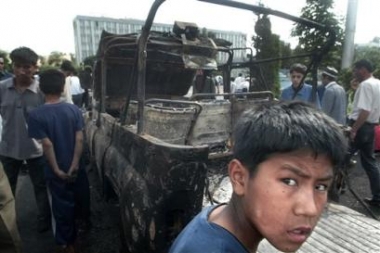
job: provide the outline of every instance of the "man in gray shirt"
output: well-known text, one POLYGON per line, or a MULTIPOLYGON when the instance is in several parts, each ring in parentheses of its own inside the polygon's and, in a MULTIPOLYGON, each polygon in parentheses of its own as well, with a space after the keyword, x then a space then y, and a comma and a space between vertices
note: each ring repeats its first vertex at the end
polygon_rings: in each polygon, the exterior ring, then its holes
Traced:
POLYGON ((336 83, 337 75, 338 77, 338 72, 335 68, 327 67, 322 73, 322 83, 325 87, 324 94, 321 103, 322 110, 328 115, 333 118, 336 122, 343 125, 346 124, 346 116, 347 100, 346 93, 343 87, 336 83))
POLYGON ((44 98, 38 86, 38 82, 33 78, 37 68, 38 55, 30 49, 25 47, 20 47, 11 52, 10 57, 12 61, 14 73, 15 77, 0 82, 0 113, 3 120, 2 125, 3 125, 2 136, 0 143, 0 158, 9 181, 14 196, 16 196, 16 188, 18 173, 24 161, 26 161, 30 177, 33 184, 38 210, 38 216, 37 231, 42 232, 48 230, 51 224, 50 217, 50 211, 44 174, 45 161, 43 155, 41 143, 28 137, 27 123, 27 119, 29 112, 38 106, 44 103, 44 98))

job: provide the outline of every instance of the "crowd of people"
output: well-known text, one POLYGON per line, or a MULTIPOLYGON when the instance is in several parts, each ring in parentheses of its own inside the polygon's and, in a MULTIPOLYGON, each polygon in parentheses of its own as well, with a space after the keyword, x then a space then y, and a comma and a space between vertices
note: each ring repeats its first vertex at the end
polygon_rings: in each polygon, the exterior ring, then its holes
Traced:
MULTIPOLYGON (((358 150, 362 165, 368 176, 372 196, 366 200, 369 205, 380 206, 380 172, 373 152, 374 128, 380 117, 380 81, 372 76, 374 68, 370 61, 360 60, 353 65, 353 74, 357 85, 349 115, 345 114, 348 102, 346 92, 337 82, 338 70, 327 66, 322 72, 322 84, 316 93, 310 85, 303 82, 307 69, 303 64, 295 64, 290 68, 291 86, 283 90, 279 102, 258 105, 253 109, 245 112, 236 125, 232 137, 232 158, 228 165, 228 174, 232 184, 233 192, 230 203, 207 207, 189 223, 177 238, 170 249, 170 253, 191 252, 255 252, 261 240, 266 239, 276 248, 285 252, 293 252, 303 244, 315 228, 327 202, 327 192, 332 183, 334 171, 346 158, 347 151, 352 155, 358 150), (351 127, 349 146, 339 126, 346 124, 351 127)), ((82 157, 84 138, 84 122, 82 114, 83 100, 88 88, 83 88, 72 64, 64 60, 60 69, 51 69, 41 72, 36 78, 38 55, 28 47, 20 47, 11 52, 13 76, 0 69, 0 114, 3 120, 2 138, 0 142, 0 245, 2 252, 21 252, 21 242, 16 221, 15 200, 18 174, 22 165, 26 164, 32 182, 38 209, 36 220, 38 232, 43 233, 52 229, 57 246, 57 251, 74 253, 78 221, 90 226, 90 198, 89 185, 82 157)), ((204 71, 195 78, 194 90, 210 93, 215 84, 208 71, 204 71)), ((234 81, 233 92, 237 93, 249 91, 249 81, 240 74, 234 81)), ((0 66, 4 59, 0 58, 0 66)))
POLYGON ((355 90, 355 94, 347 94, 342 86, 337 83, 338 72, 335 68, 327 67, 322 71, 322 83, 313 99, 312 86, 300 81, 304 79, 307 68, 301 64, 295 64, 290 69, 290 73, 292 85, 282 91, 281 100, 299 100, 312 103, 323 111, 327 115, 334 119, 339 125, 346 125, 351 126, 349 155, 354 155, 358 150, 362 167, 368 175, 372 196, 364 200, 369 204, 376 206, 380 206, 380 174, 377 162, 374 153, 375 131, 375 126, 379 124, 380 114, 380 81, 373 76, 374 66, 370 61, 363 59, 354 63, 353 70, 353 74, 354 78, 351 82, 351 87, 355 90), (349 112, 347 115, 348 99, 350 102, 349 112))
POLYGON ((57 252, 75 252, 76 230, 78 224, 90 225, 89 186, 82 157, 84 122, 81 109, 82 103, 78 95, 83 93, 77 77, 75 78, 74 68, 70 62, 63 62, 61 70, 55 69, 47 70, 36 76, 38 56, 31 48, 21 47, 13 50, 9 55, 12 62, 13 75, 7 75, 2 69, 2 80, 0 84, 0 112, 2 120, 2 137, 0 143, 0 158, 1 162, 0 171, 0 243, 1 253, 21 252, 21 245, 15 215, 15 200, 18 175, 21 167, 25 164, 32 182, 38 210, 36 220, 38 233, 42 233, 53 230, 54 237, 57 245, 57 252))

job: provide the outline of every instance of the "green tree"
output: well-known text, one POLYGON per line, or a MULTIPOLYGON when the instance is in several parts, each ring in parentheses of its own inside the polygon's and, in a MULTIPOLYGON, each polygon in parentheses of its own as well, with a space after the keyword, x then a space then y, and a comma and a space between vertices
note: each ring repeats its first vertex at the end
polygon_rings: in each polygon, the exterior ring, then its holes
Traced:
POLYGON ((9 56, 9 54, 5 51, 0 49, 0 58, 1 56, 4 60, 4 67, 8 72, 11 68, 9 56))
MULTIPOLYGON (((368 45, 366 46, 356 46, 355 50, 354 61, 355 62, 362 59, 366 59, 371 61, 375 66, 374 76, 377 78, 380 78, 380 52, 379 47, 375 46, 368 45)), ((352 70, 351 68, 348 68, 340 71, 339 82, 348 90, 350 87, 350 81, 353 77, 352 70)), ((375 37, 372 41, 372 42, 377 43, 378 37, 375 37)))
MULTIPOLYGON (((268 16, 260 14, 256 23, 255 27, 255 31, 256 35, 252 37, 253 42, 253 46, 256 50, 256 60, 260 60, 264 59, 273 58, 280 55, 280 41, 279 36, 272 33, 271 28, 271 22, 268 16)), ((257 69, 253 69, 254 75, 256 78, 256 82, 253 90, 271 90, 277 96, 280 91, 280 87, 278 73, 279 73, 280 61, 274 61, 267 63, 261 64, 257 69)))
MULTIPOLYGON (((341 64, 342 47, 344 31, 342 27, 343 19, 336 16, 332 9, 334 2, 333 0, 306 0, 306 6, 302 8, 302 12, 301 17, 314 21, 333 28, 336 33, 336 42, 329 53, 329 54, 324 56, 322 64, 332 66, 339 69, 341 64)), ((309 52, 315 49, 319 49, 325 44, 328 32, 311 28, 301 24, 297 23, 292 32, 292 37, 298 37, 300 49, 305 52, 309 52)))
POLYGON ((360 60, 361 59, 365 59, 369 60, 373 63, 378 67, 380 67, 380 52, 379 47, 371 46, 357 46, 355 49, 354 61, 360 60))
MULTIPOLYGON (((281 40, 279 42, 279 49, 280 57, 288 57, 292 56, 293 49, 292 51, 290 44, 291 43, 287 43, 281 40)), ((280 64, 280 68, 283 69, 289 69, 293 62, 293 60, 289 59, 283 59, 285 60, 281 60, 280 64)))
POLYGON ((83 62, 83 66, 89 66, 93 68, 96 60, 97 58, 94 54, 93 56, 89 56, 84 59, 83 62))
POLYGON ((65 54, 61 52, 53 51, 53 53, 52 51, 48 57, 47 61, 48 65, 55 67, 59 67, 65 58, 64 59, 65 54))

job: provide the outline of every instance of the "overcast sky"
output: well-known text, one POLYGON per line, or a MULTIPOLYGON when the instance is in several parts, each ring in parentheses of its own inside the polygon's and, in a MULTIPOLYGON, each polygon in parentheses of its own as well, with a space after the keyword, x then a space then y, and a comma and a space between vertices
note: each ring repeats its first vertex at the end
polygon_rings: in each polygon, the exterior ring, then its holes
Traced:
MULTIPOLYGON (((74 53, 73 19, 78 15, 99 16, 118 18, 128 18, 145 19, 154 0, 71 0, 59 1, 37 0, 1 0, 0 43, 0 49, 8 51, 20 46, 27 46, 33 49, 40 55, 47 55, 52 51, 58 51, 68 53, 74 53)), ((216 29, 241 31, 247 33, 252 33, 254 16, 250 12, 189 0, 168 0, 160 7, 155 20, 156 22, 171 23, 175 20, 194 22, 200 27, 204 27, 216 29)), ((380 0, 359 0, 356 38, 355 43, 366 43, 376 36, 380 36, 380 16, 378 12, 380 8, 380 0)), ((305 4, 305 0, 262 0, 260 1, 268 7, 295 15, 299 15, 302 8, 305 4)), ((289 22, 272 18, 272 30, 286 40, 290 40, 289 31, 293 25, 289 22)), ((340 15, 345 16, 348 0, 335 0, 335 12, 340 15)), ((257 4, 258 0, 238 0, 247 3, 257 4)))

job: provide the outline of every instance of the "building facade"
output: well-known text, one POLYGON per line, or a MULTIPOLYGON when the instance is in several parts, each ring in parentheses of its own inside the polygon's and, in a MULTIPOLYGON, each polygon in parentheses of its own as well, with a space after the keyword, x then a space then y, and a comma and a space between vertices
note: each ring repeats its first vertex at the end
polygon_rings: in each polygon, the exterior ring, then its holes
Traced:
MULTIPOLYGON (((85 58, 96 54, 101 34, 103 30, 116 34, 121 34, 136 33, 140 32, 145 22, 145 21, 133 19, 117 19, 102 17, 77 16, 73 22, 75 45, 75 51, 78 62, 82 62, 85 58)), ((214 34, 216 38, 224 39, 233 43, 232 47, 238 48, 247 47, 247 35, 240 32, 213 30, 209 29, 208 31, 214 34)), ((173 24, 154 23, 151 30, 163 32, 168 32, 172 31, 173 24)), ((234 59, 238 59, 241 60, 245 58, 246 52, 243 50, 239 50, 234 53, 234 59)), ((218 60, 224 61, 224 55, 220 55, 218 60)))

